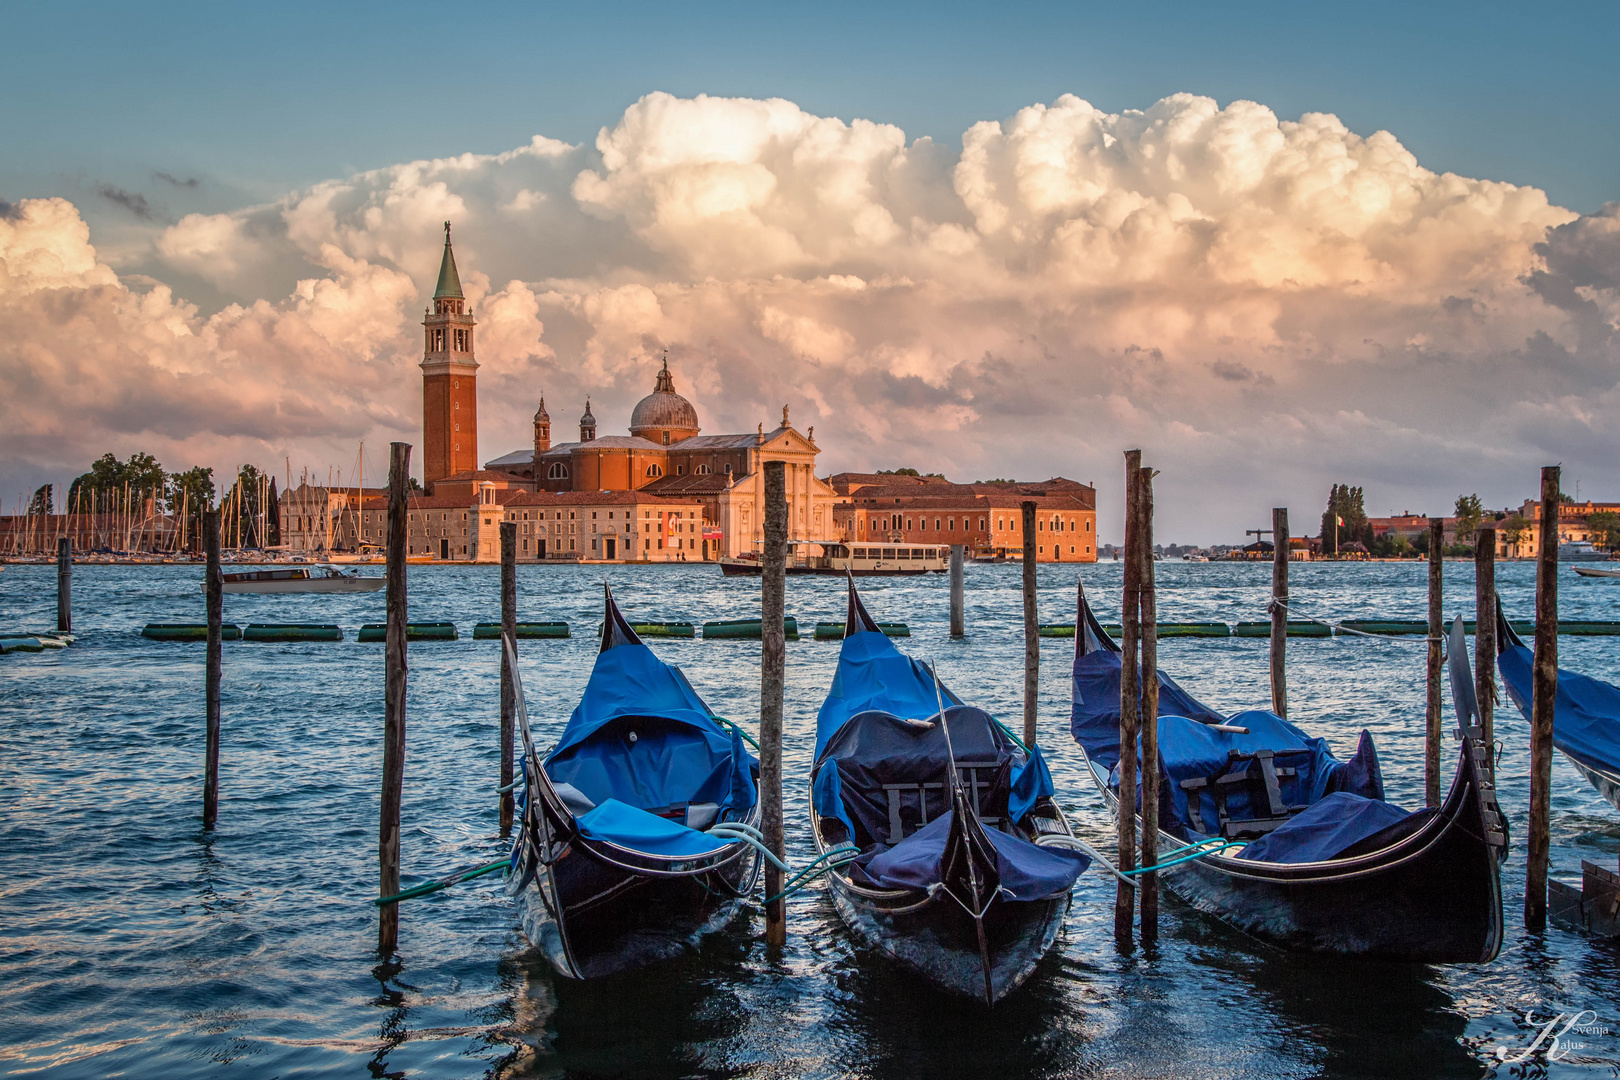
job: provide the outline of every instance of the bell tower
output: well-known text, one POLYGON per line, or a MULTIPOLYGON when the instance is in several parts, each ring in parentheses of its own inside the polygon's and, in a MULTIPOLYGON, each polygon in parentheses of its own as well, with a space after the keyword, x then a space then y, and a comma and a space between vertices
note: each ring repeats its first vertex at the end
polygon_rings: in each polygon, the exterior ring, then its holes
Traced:
POLYGON ((424 483, 430 492, 435 482, 452 474, 478 469, 476 378, 473 335, 476 323, 466 306, 451 246, 450 223, 445 222, 445 243, 436 290, 424 319, 423 400, 424 483))

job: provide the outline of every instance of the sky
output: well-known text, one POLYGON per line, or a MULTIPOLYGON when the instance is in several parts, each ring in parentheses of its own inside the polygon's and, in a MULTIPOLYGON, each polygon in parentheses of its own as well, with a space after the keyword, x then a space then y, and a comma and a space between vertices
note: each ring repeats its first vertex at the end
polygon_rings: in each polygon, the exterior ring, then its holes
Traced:
POLYGON ((419 308, 431 291, 447 217, 479 323, 481 457, 523 448, 541 390, 560 435, 590 394, 604 433, 622 429, 664 349, 708 432, 750 430, 788 405, 800 430, 815 425, 826 472, 907 466, 963 478, 1068 476, 1098 483, 1101 537, 1117 540, 1123 449, 1137 446, 1158 470, 1158 537, 1165 542, 1233 542, 1283 504, 1311 529, 1333 482, 1363 486, 1369 513, 1445 511, 1465 491, 1501 508, 1535 494, 1538 467, 1563 462, 1569 491, 1620 501, 1620 129, 1619 10, 1612 5, 978 5, 531 5, 482 7, 13 4, 0 50, 10 103, 0 116, 0 486, 4 507, 41 482, 64 483, 102 452, 152 451, 168 466, 352 474, 361 442, 372 480, 392 439, 420 441, 419 308))

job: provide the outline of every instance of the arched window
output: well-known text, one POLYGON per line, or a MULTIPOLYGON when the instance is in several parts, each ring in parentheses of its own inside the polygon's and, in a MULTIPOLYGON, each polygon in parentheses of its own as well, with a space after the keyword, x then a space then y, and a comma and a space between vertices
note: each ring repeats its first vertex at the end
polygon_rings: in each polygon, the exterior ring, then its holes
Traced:
POLYGON ((550 465, 547 476, 549 480, 557 480, 568 479, 570 475, 568 465, 559 461, 550 465))
POLYGON ((645 475, 648 478, 657 478, 663 476, 663 471, 660 465, 653 463, 646 466, 645 475))
POLYGON ((712 473, 712 468, 707 464, 700 464, 695 467, 694 472, 697 475, 708 475, 712 473))
POLYGON ((662 432, 662 444, 666 446, 670 445, 671 441, 671 435, 669 431, 666 430, 662 432))

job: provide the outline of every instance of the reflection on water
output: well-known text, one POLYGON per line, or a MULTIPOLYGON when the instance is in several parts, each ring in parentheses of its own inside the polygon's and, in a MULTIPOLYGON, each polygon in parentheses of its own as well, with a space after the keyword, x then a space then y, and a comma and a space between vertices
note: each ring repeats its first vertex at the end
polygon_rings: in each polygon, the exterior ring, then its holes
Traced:
MULTIPOLYGON (((1544 1016, 1592 1009, 1609 1031, 1550 1067, 1551 1074, 1614 1074, 1620 1057, 1620 952, 1558 928, 1539 939, 1522 935, 1523 847, 1506 866, 1508 940, 1501 959, 1482 968, 1391 965, 1295 956, 1254 942, 1167 897, 1158 947, 1120 952, 1111 938, 1113 885, 1092 874, 1082 879, 1057 946, 1025 988, 988 1013, 976 1003, 943 995, 855 946, 818 888, 791 897, 787 949, 766 950, 758 912, 745 913, 691 955, 640 973, 587 984, 560 982, 521 937, 497 880, 485 879, 405 906, 399 957, 380 965, 372 951, 383 647, 353 641, 358 625, 383 618, 382 596, 227 597, 229 621, 338 622, 349 634, 343 644, 226 645, 221 820, 212 835, 199 830, 203 646, 141 640, 143 622, 200 620, 199 568, 78 568, 74 587, 81 643, 63 652, 0 659, 0 1070, 60 1075, 629 1076, 1478 1076, 1498 1045, 1527 1045, 1544 1016)), ((496 855, 496 645, 466 641, 411 646, 404 834, 405 883, 496 855)), ((589 674, 604 577, 631 618, 706 620, 757 613, 758 582, 723 580, 713 567, 520 569, 520 616, 568 619, 579 637, 522 643, 521 662, 539 739, 554 738, 589 674)), ((1392 801, 1421 803, 1422 641, 1291 640, 1290 697, 1295 718, 1346 754, 1363 727, 1377 738, 1392 801)), ((970 566, 966 641, 948 639, 945 578, 863 584, 873 615, 912 625, 904 649, 933 660, 961 696, 1008 718, 1022 712, 1019 567, 970 566)), ((1423 618, 1427 575, 1422 565, 1295 566, 1295 610, 1335 617, 1423 618)), ((1067 732, 1069 641, 1042 642, 1041 729, 1062 802, 1082 835, 1109 848, 1113 832, 1067 732)), ((789 643, 786 765, 790 860, 808 860, 804 788, 816 711, 832 674, 837 643, 789 643)), ((1160 662, 1195 693, 1228 710, 1268 701, 1264 641, 1183 639, 1163 642, 1160 662)), ((1160 564, 1159 609, 1166 620, 1263 619, 1269 566, 1160 564)), ((1554 874, 1575 878, 1582 858, 1615 865, 1620 819, 1559 757, 1554 765, 1554 874)), ((758 714, 758 643, 658 641, 652 647, 681 665, 716 710, 744 722, 758 714)), ((470 626, 499 610, 495 568, 411 568, 411 617, 470 626)), ((1072 620, 1074 583, 1081 574, 1104 619, 1117 612, 1119 566, 1040 568, 1042 621, 1072 620)), ((11 567, 0 579, 0 629, 44 626, 54 614, 52 567, 11 567)), ((1525 724, 1509 704, 1500 711, 1502 802, 1521 838, 1527 801, 1525 724)), ((839 581, 792 579, 788 607, 804 626, 843 615, 839 581)), ((1565 579, 1560 604, 1566 618, 1614 618, 1620 583, 1565 579)), ((1620 639, 1562 639, 1561 663, 1603 677, 1620 678, 1620 639)), ((1532 566, 1499 567, 1504 602, 1515 616, 1531 611, 1532 566)), ((1472 567, 1448 563, 1447 613, 1472 614, 1472 567)))

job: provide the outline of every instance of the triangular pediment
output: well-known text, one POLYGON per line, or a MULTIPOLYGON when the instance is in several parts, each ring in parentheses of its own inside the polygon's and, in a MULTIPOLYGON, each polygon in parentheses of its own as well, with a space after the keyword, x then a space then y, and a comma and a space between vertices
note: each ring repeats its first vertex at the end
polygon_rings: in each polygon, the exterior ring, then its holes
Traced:
POLYGON ((793 452, 819 453, 818 449, 811 443, 807 437, 790 426, 782 426, 766 434, 762 449, 793 452))

